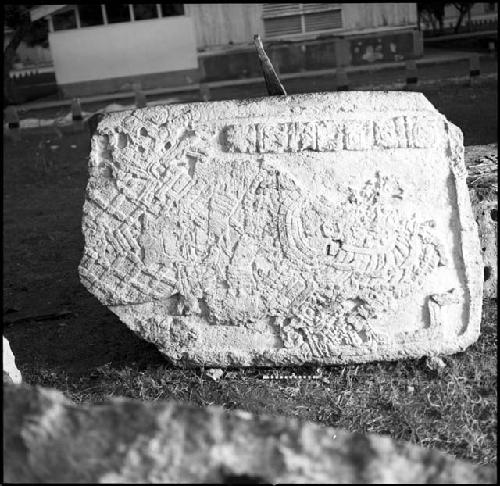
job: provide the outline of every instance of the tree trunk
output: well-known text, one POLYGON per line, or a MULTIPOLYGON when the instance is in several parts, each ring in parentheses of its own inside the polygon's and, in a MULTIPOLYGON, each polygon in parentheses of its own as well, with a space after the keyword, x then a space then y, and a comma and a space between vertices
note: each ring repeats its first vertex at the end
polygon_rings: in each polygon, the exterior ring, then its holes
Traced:
POLYGON ((443 16, 441 16, 438 18, 439 28, 439 34, 442 34, 444 29, 444 20, 443 16))
POLYGON ((13 85, 9 73, 14 63, 17 49, 30 27, 31 23, 28 16, 16 29, 12 38, 4 51, 4 107, 15 102, 15 97, 13 93, 13 85))
POLYGON ((459 12, 459 16, 456 23, 454 30, 455 35, 459 30, 466 12, 465 11, 465 10, 460 9, 459 12))

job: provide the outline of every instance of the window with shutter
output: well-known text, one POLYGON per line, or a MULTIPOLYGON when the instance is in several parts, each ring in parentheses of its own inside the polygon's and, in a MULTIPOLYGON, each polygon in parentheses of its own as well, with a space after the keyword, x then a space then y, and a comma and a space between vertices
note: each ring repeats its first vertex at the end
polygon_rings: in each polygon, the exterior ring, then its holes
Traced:
POLYGON ((279 3, 270 3, 268 4, 262 4, 263 19, 266 38, 270 38, 304 34, 309 33, 322 32, 342 29, 343 25, 342 20, 342 13, 340 4, 324 3, 308 3, 304 4, 294 3, 283 4, 279 3))

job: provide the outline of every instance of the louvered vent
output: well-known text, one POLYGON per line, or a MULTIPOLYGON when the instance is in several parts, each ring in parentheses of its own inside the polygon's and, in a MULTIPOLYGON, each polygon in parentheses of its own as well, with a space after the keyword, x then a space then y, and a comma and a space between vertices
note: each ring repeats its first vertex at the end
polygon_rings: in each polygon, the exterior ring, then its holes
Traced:
POLYGON ((341 12, 339 9, 334 11, 330 11, 319 13, 307 14, 304 16, 305 20, 305 32, 311 32, 324 30, 337 29, 342 27, 342 23, 341 12))
POLYGON ((302 31, 301 18, 300 14, 296 16, 291 16, 281 17, 270 19, 265 19, 265 25, 266 35, 270 37, 278 36, 283 35, 300 34, 302 31))
POLYGON ((302 4, 302 12, 305 13, 313 13, 326 11, 334 9, 340 9, 340 6, 338 4, 324 3, 308 3, 306 4, 302 4))
POLYGON ((263 4, 263 18, 273 18, 279 16, 286 15, 301 14, 301 4, 295 3, 271 3, 269 4, 263 4))
POLYGON ((296 4, 274 4, 262 4, 263 8, 263 18, 266 37, 278 37, 290 35, 337 29, 342 28, 342 18, 340 4, 322 3, 296 4))

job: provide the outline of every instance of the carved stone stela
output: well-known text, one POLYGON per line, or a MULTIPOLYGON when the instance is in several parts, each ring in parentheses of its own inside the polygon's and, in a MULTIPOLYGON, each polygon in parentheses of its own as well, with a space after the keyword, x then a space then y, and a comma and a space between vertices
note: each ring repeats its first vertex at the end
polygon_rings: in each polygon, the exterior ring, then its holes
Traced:
POLYGON ((359 362, 457 352, 474 342, 479 334, 483 274, 478 237, 467 190, 461 131, 439 114, 423 95, 416 93, 351 92, 272 97, 261 99, 154 107, 109 115, 101 122, 92 141, 89 180, 83 218, 85 252, 79 268, 82 283, 142 338, 151 341, 175 363, 213 366, 359 362))

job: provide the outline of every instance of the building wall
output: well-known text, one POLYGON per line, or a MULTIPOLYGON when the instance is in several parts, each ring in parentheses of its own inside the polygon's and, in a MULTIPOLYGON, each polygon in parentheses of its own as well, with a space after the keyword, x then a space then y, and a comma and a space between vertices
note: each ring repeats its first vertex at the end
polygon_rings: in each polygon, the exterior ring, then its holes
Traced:
POLYGON ((58 84, 63 85, 88 81, 127 77, 137 75, 197 69, 198 65, 193 20, 185 15, 165 18, 113 24, 69 30, 52 32, 48 35, 58 84))
POLYGON ((355 31, 360 30, 387 27, 417 27, 417 10, 416 3, 342 3, 343 19, 343 25, 347 31, 355 31))
MULTIPOLYGON (((200 50, 231 45, 252 44, 254 34, 259 34, 265 38, 262 16, 262 4, 256 3, 254 4, 185 4, 185 13, 193 19, 196 32, 197 46, 200 50)), ((366 30, 378 28, 411 27, 417 27, 417 12, 416 3, 341 3, 343 18, 344 32, 366 30)))
POLYGON ((254 33, 262 36, 264 32, 262 19, 261 16, 262 8, 261 4, 255 3, 241 4, 223 3, 221 4, 185 4, 185 14, 192 18, 195 26, 197 47, 201 50, 212 47, 221 46, 226 46, 230 44, 247 44, 253 42, 254 33))

